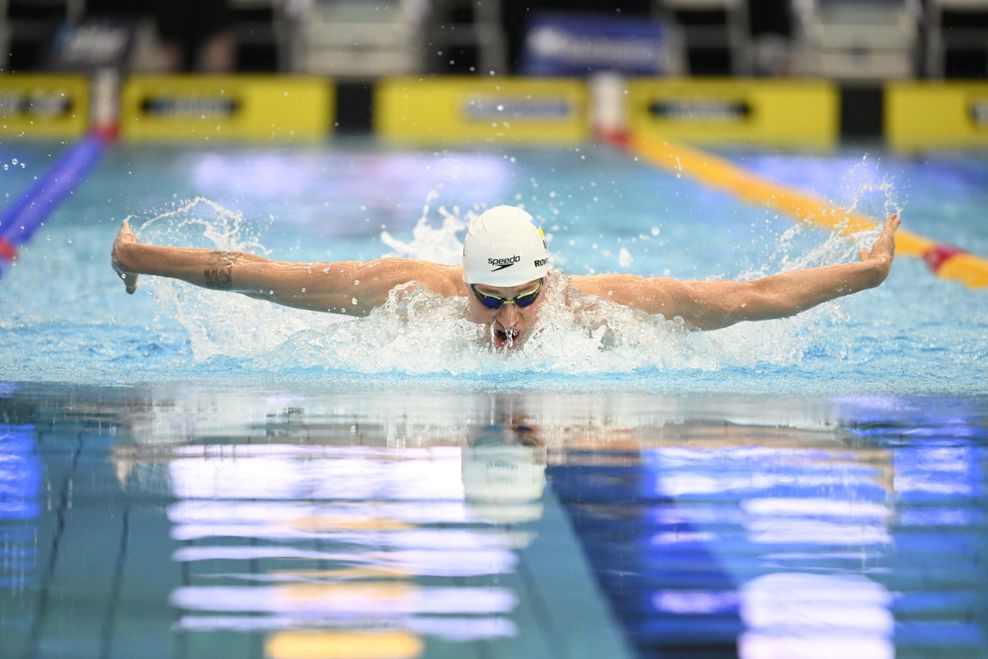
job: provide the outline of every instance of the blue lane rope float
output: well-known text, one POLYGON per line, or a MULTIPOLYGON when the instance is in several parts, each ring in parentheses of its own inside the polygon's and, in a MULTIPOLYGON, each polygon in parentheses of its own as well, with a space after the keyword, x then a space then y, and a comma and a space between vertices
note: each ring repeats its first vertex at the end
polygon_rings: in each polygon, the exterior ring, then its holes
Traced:
POLYGON ((17 257, 19 248, 25 244, 58 206, 81 182, 96 163, 112 139, 112 135, 104 131, 93 131, 61 154, 49 169, 26 191, 0 213, 0 279, 5 274, 17 257))

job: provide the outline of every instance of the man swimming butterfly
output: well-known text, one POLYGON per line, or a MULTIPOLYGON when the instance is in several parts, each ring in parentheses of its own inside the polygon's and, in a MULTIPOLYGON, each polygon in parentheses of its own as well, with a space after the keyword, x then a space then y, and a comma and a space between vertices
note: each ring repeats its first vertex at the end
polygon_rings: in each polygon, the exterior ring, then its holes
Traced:
POLYGON ((414 259, 384 258, 363 262, 311 263, 276 261, 248 253, 153 245, 139 242, 127 221, 123 222, 112 248, 112 264, 130 294, 136 290, 138 275, 154 275, 178 279, 204 288, 232 291, 295 308, 360 316, 385 303, 394 288, 413 282, 444 297, 465 297, 468 301, 468 319, 486 327, 492 344, 499 349, 520 346, 532 333, 542 305, 550 295, 564 295, 568 299, 581 293, 671 319, 681 318, 688 329, 705 330, 723 328, 739 322, 789 317, 833 299, 880 285, 889 274, 894 255, 894 235, 900 223, 896 215, 889 216, 871 250, 859 250, 860 261, 797 270, 746 281, 692 281, 624 274, 568 276, 563 287, 548 285, 563 274, 549 268, 549 256, 543 232, 529 213, 514 206, 495 206, 472 221, 463 242, 463 265, 452 266, 414 259))

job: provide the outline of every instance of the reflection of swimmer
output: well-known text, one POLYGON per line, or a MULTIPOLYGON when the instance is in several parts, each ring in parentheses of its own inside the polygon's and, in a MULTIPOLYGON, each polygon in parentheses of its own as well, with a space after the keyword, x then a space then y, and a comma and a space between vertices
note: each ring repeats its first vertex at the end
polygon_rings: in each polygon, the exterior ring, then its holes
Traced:
POLYGON ((541 501, 545 485, 546 456, 544 447, 531 427, 492 424, 472 428, 468 442, 462 451, 461 472, 466 500, 472 514, 479 519, 500 524, 517 524, 539 520, 543 514, 541 501))
POLYGON ((274 261, 253 254, 141 244, 125 220, 113 245, 112 264, 131 294, 136 288, 137 275, 148 274, 175 278, 203 287, 231 291, 293 307, 362 316, 385 303, 394 287, 413 282, 442 296, 467 298, 469 320, 488 327, 492 344, 500 349, 521 345, 533 331, 542 304, 548 297, 561 295, 568 301, 575 301, 581 293, 668 318, 681 317, 689 329, 717 329, 748 320, 774 319, 794 315, 820 303, 882 284, 889 273, 894 254, 894 235, 900 221, 891 215, 870 252, 862 249, 860 261, 787 272, 751 281, 681 281, 676 279, 616 274, 574 276, 555 286, 562 276, 550 270, 547 246, 542 231, 527 212, 515 207, 501 206, 488 210, 472 222, 464 240, 463 266, 448 266, 420 260, 389 258, 365 262, 297 263, 274 261))

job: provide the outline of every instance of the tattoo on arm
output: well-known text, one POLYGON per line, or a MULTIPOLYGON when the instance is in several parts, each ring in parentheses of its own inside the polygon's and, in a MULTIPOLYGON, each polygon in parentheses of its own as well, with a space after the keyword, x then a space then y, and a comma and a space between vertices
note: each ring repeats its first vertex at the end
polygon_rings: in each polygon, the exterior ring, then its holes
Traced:
POLYGON ((232 270, 234 265, 242 260, 242 255, 236 252, 215 251, 210 254, 209 259, 203 272, 206 287, 211 289, 220 290, 230 290, 232 287, 232 270))

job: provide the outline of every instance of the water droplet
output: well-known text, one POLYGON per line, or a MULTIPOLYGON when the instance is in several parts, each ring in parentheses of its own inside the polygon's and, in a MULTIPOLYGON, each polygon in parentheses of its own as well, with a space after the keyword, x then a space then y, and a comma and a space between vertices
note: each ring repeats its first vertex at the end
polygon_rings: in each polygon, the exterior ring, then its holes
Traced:
POLYGON ((360 280, 358 279, 354 279, 353 281, 353 285, 355 286, 359 286, 360 284, 360 280))
POLYGON ((351 303, 352 305, 356 305, 358 304, 358 300, 355 296, 354 298, 351 298, 351 303))

